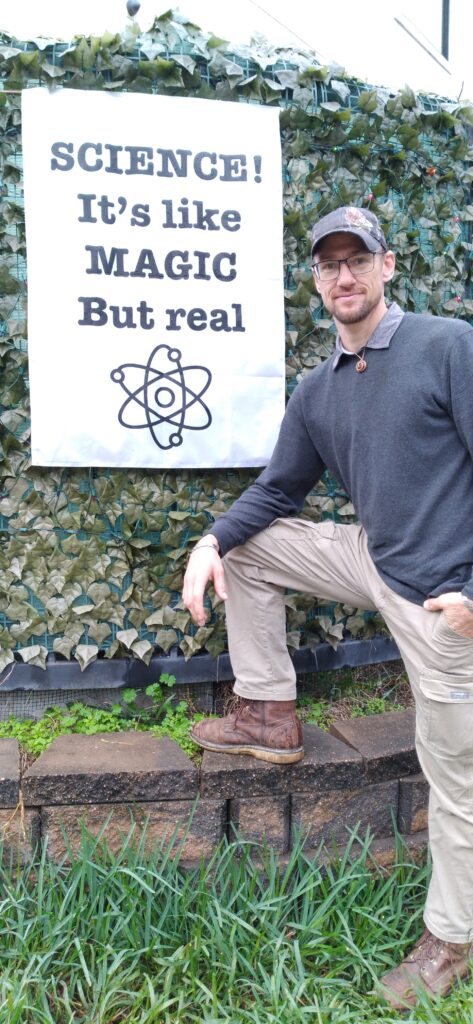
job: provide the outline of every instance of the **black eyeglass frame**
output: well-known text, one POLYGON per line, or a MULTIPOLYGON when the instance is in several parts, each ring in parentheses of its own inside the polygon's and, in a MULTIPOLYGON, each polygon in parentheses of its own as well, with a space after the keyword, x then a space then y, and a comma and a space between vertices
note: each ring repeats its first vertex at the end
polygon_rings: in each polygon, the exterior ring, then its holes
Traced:
POLYGON ((367 251, 353 254, 346 258, 338 259, 322 260, 317 262, 313 261, 310 268, 314 270, 318 280, 326 280, 324 281, 336 280, 340 274, 341 264, 346 263, 348 268, 354 277, 363 276, 371 272, 374 268, 374 257, 378 254, 385 254, 386 250, 383 249, 372 252, 367 251), (350 263, 361 255, 372 256, 371 266, 365 270, 357 271, 352 270, 350 263), (325 263, 331 263, 338 264, 338 270, 332 277, 321 279, 319 267, 325 263))

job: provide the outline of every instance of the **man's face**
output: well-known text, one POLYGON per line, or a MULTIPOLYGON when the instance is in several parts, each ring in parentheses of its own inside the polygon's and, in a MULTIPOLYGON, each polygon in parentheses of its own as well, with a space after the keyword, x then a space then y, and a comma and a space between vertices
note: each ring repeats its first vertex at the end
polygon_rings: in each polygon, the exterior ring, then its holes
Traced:
MULTIPOLYGON (((394 254, 390 251, 375 254, 373 270, 358 277, 354 276, 345 263, 341 263, 339 276, 327 282, 320 281, 313 270, 315 286, 321 296, 327 311, 341 324, 353 324, 362 321, 378 308, 384 310, 384 284, 393 277, 395 262, 394 254)), ((342 259, 367 251, 357 236, 346 233, 336 233, 323 240, 314 256, 314 261, 342 259)))

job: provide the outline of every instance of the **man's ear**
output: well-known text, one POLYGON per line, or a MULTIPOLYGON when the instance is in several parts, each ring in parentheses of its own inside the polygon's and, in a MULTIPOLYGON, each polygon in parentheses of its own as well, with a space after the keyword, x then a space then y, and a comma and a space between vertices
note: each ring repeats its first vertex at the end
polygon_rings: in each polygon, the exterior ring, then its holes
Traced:
POLYGON ((388 250, 385 256, 383 266, 383 282, 385 283, 389 282, 392 278, 394 274, 395 270, 395 254, 390 250, 388 250))

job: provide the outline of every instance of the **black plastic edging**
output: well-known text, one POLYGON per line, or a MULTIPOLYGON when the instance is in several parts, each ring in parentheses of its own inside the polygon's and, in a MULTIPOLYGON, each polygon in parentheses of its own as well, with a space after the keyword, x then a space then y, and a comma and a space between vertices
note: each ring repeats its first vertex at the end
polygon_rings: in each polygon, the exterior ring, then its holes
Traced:
MULTIPOLYGON (((46 691, 51 690, 82 690, 133 687, 140 688, 157 681, 162 671, 174 675, 178 684, 192 685, 232 681, 234 679, 229 654, 223 654, 216 657, 198 654, 186 661, 178 649, 174 649, 168 656, 154 656, 148 666, 136 659, 98 659, 82 671, 77 661, 67 661, 54 655, 48 655, 45 669, 15 661, 0 674, 0 693, 18 690, 46 691)), ((369 640, 345 640, 334 650, 328 643, 322 643, 314 650, 304 647, 294 652, 293 663, 298 674, 335 670, 396 660, 400 658, 399 650, 393 640, 387 637, 377 636, 369 640)))

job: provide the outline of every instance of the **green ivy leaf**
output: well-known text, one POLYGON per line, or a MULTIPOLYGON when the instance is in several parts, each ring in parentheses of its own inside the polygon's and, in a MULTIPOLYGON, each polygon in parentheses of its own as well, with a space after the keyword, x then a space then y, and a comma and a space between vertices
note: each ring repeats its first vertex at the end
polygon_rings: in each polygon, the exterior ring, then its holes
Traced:
POLYGON ((170 649, 176 646, 178 641, 178 635, 174 629, 162 629, 157 632, 156 637, 156 645, 162 649, 166 653, 168 653, 170 649))
POLYGON ((377 109, 379 100, 377 92, 374 90, 369 90, 361 92, 358 98, 358 108, 368 113, 374 113, 377 109))
POLYGON ((134 655, 147 664, 149 664, 154 651, 154 647, 148 640, 142 639, 132 644, 131 650, 134 655))
POLYGON ((414 109, 417 105, 417 101, 416 96, 411 87, 405 86, 400 95, 400 99, 403 107, 407 109, 414 109))
POLYGON ((116 635, 118 641, 124 646, 130 650, 134 642, 138 640, 139 635, 136 629, 132 628, 131 629, 118 631, 116 635))
POLYGON ((53 652, 59 654, 70 660, 73 649, 75 646, 75 641, 70 637, 64 636, 53 639, 53 652))
POLYGON ((46 667, 47 648, 38 644, 18 649, 17 653, 25 663, 45 669, 46 667))
POLYGON ((108 624, 101 622, 90 624, 88 630, 88 637, 95 641, 100 646, 102 646, 104 642, 111 634, 111 630, 108 624))
POLYGON ((80 644, 76 647, 74 656, 79 663, 82 672, 91 664, 91 663, 97 659, 99 647, 92 645, 80 644))
POLYGON ((202 646, 196 638, 197 637, 187 634, 183 638, 179 644, 179 646, 185 656, 185 660, 188 660, 192 655, 196 653, 200 650, 202 646))
POLYGON ((21 282, 11 274, 6 266, 0 266, 0 291, 5 295, 16 295, 21 289, 21 282))

